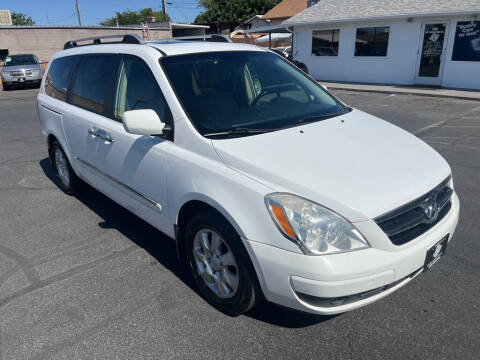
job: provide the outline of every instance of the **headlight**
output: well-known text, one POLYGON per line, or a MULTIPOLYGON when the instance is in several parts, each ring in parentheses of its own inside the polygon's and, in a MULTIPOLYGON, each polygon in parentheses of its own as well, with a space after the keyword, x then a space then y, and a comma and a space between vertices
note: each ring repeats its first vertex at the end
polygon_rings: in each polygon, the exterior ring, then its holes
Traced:
POLYGON ((352 224, 342 217, 331 211, 317 204, 300 197, 291 194, 283 193, 274 193, 266 196, 264 200, 272 218, 284 236, 298 244, 304 253, 312 255, 319 255, 336 253, 350 251, 369 247, 369 245, 362 235, 352 224))

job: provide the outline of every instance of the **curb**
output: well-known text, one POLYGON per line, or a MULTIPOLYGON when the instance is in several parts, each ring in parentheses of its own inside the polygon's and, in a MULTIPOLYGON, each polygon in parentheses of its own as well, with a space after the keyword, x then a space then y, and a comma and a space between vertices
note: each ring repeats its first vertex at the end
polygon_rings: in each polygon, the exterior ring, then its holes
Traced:
POLYGON ((472 97, 463 95, 445 94, 439 94, 410 91, 406 90, 384 89, 371 89, 351 88, 331 86, 327 86, 328 89, 337 90, 343 90, 355 92, 365 92, 384 93, 404 95, 412 95, 430 97, 450 98, 476 101, 480 101, 480 96, 476 97, 472 97))

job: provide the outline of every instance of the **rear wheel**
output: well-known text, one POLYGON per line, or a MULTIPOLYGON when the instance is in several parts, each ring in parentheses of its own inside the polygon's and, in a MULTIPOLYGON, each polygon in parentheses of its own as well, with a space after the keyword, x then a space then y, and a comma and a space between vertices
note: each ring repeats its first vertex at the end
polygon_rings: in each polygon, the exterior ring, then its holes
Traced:
POLYGON ((70 195, 76 194, 80 189, 81 185, 81 181, 76 175, 73 170, 63 149, 56 139, 52 144, 50 149, 52 162, 53 167, 58 177, 61 189, 66 193, 70 195))
POLYGON ((186 227, 185 236, 186 254, 191 272, 195 282, 201 293, 209 303, 224 313, 231 315, 238 315, 249 310, 255 305, 258 291, 255 284, 247 253, 242 244, 239 236, 227 221, 213 211, 207 211, 193 217, 186 227))

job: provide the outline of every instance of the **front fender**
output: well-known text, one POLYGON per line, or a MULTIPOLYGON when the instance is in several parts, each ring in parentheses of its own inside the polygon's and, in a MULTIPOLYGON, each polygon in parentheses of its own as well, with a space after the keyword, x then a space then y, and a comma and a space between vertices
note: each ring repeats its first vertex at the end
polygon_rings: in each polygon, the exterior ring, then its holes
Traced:
POLYGON ((183 151, 177 151, 169 156, 171 162, 167 172, 167 187, 169 214, 169 223, 177 225, 178 215, 183 205, 192 200, 204 202, 219 211, 230 223, 242 238, 271 245, 294 252, 301 253, 297 245, 287 239, 278 231, 267 210, 264 201, 264 196, 274 190, 228 167, 219 161, 190 153, 182 159, 175 159, 175 156, 183 156, 183 151))
POLYGON ((213 198, 202 193, 194 192, 190 192, 183 195, 179 200, 177 204, 177 208, 173 211, 176 215, 175 224, 179 224, 179 217, 181 209, 184 205, 192 201, 198 201, 207 204, 216 210, 224 216, 235 229, 240 237, 245 237, 245 233, 243 231, 241 227, 227 209, 214 199, 213 198))

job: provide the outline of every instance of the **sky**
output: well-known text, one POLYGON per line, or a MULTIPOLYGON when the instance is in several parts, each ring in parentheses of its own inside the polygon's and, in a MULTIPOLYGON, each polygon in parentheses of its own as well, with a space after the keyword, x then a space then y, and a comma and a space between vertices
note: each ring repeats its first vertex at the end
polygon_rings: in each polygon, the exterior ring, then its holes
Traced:
MULTIPOLYGON (((20 12, 32 17, 37 25, 78 25, 78 22, 75 7, 75 0, 20 0, 12 1, 0 0, 0 9, 7 9, 13 12, 20 12)), ((155 11, 161 10, 161 0, 79 0, 79 5, 82 21, 82 25, 96 25, 107 18, 114 16, 116 11, 135 10, 151 7, 155 11)), ((197 0, 167 0, 167 12, 171 17, 173 22, 192 22, 201 10, 197 8, 197 0)))

